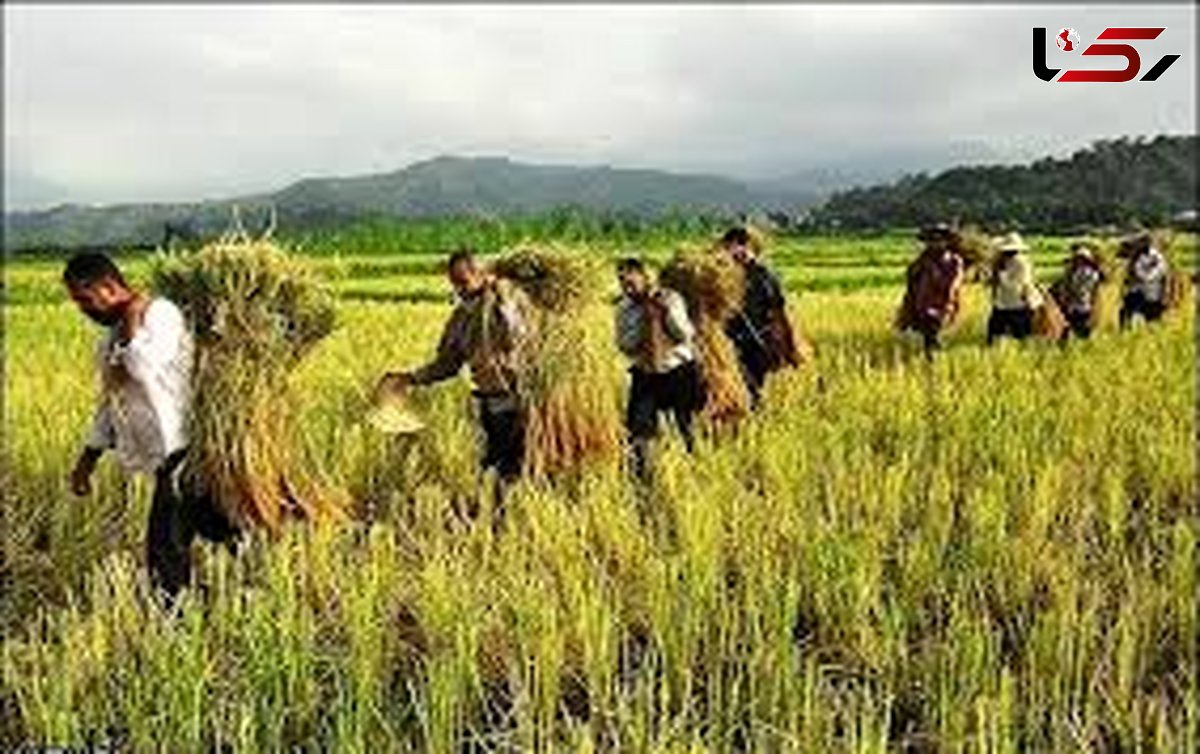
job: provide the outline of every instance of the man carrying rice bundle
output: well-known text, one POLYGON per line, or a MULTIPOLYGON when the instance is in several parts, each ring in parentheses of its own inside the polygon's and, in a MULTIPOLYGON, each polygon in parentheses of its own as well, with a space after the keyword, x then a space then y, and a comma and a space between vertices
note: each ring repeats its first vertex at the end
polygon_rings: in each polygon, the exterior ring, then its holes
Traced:
POLYGON ((1147 322, 1159 321, 1167 308, 1167 298, 1170 269, 1166 258, 1153 242, 1150 232, 1141 232, 1123 240, 1118 255, 1128 259, 1124 284, 1125 291, 1119 315, 1120 326, 1124 328, 1130 325, 1134 317, 1140 315, 1147 322))
POLYGON ((1089 242, 1072 243, 1070 256, 1066 260, 1063 276, 1051 288, 1051 293, 1064 313, 1069 327, 1063 330, 1063 340, 1069 339, 1073 335, 1080 339, 1089 339, 1094 322, 1097 296, 1101 284, 1107 279, 1089 242))
POLYGON ((704 405, 704 393, 693 344, 695 329, 688 314, 686 302, 681 294, 669 288, 655 286, 640 259, 630 257, 620 260, 617 269, 622 295, 616 306, 616 339, 618 348, 632 360, 630 389, 626 413, 626 424, 631 440, 633 471, 643 481, 649 477, 649 444, 658 433, 658 414, 670 412, 689 453, 694 449, 693 418, 704 405))
POLYGON ((197 534, 216 542, 234 542, 239 532, 205 491, 181 471, 188 439, 194 343, 182 312, 172 301, 161 297, 152 298, 130 287, 113 261, 103 254, 83 253, 70 258, 62 276, 70 296, 82 313, 107 329, 96 350, 103 391, 84 448, 70 476, 71 491, 80 496, 91 494, 91 477, 102 454, 112 448, 125 472, 154 474, 154 481, 146 553, 152 584, 172 599, 189 582, 191 570, 190 547, 197 534))
POLYGON ((744 293, 739 307, 727 321, 726 332, 736 348, 752 407, 758 406, 767 374, 786 365, 799 366, 799 355, 794 335, 786 314, 786 301, 779 277, 761 262, 754 248, 755 244, 746 228, 737 227, 727 230, 720 242, 721 249, 744 270, 744 293))
POLYGON ((497 499, 502 494, 504 487, 516 480, 522 472, 525 444, 525 413, 518 389, 518 376, 522 370, 523 347, 529 337, 528 299, 520 289, 497 278, 481 267, 471 251, 459 251, 450 256, 447 267, 448 277, 459 301, 445 325, 434 360, 413 371, 387 373, 378 385, 381 391, 400 391, 411 385, 429 385, 453 378, 465 365, 469 365, 484 438, 484 449, 480 464, 483 470, 493 469, 497 475, 497 499))
POLYGON ((897 318, 897 329, 915 331, 921 335, 925 354, 929 357, 940 348, 940 332, 955 319, 961 308, 961 293, 967 263, 962 248, 963 240, 961 235, 943 222, 920 229, 917 239, 925 245, 920 254, 909 266, 906 273, 906 289, 897 318))
POLYGON ((1034 334, 1034 312, 1045 304, 1044 298, 1036 285, 1032 263, 1027 254, 1028 246, 1017 232, 1012 232, 1001 239, 997 246, 998 253, 992 267, 990 283, 992 294, 992 311, 987 324, 987 342, 990 346, 1000 337, 1009 336, 1017 340, 1022 340, 1034 334))

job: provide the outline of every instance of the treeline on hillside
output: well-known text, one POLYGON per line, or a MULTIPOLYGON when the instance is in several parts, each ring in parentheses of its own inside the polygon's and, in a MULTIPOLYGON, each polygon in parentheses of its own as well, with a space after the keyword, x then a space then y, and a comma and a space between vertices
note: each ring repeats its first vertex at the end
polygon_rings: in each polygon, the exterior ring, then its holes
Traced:
POLYGON ((932 221, 945 220, 1047 232, 1106 226, 1153 225, 1193 221, 1197 202, 1197 135, 1159 136, 1152 139, 1127 137, 1099 141, 1063 159, 1045 158, 1027 165, 960 166, 930 176, 924 173, 907 176, 894 183, 839 192, 811 214, 809 221, 814 228, 854 230, 917 226, 932 221))
MULTIPOLYGON (((282 234, 286 240, 297 244, 313 254, 375 254, 430 253, 468 247, 482 253, 493 253, 524 242, 574 242, 634 250, 673 244, 685 239, 715 239, 731 225, 749 221, 760 226, 771 223, 770 218, 731 214, 672 213, 656 218, 621 212, 598 212, 589 209, 566 207, 535 215, 508 217, 374 218, 344 226, 282 234)), ((773 227, 778 231, 786 222, 786 218, 777 218, 773 227)))

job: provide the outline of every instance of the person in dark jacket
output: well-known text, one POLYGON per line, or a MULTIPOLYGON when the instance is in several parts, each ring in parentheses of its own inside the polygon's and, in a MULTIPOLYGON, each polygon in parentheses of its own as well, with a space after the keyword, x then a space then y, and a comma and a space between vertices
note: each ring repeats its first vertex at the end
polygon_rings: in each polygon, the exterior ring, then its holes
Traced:
POLYGON ((735 347, 753 407, 757 408, 760 402, 762 389, 768 374, 787 365, 796 366, 799 362, 795 339, 786 315, 786 299, 779 278, 758 259, 751 237, 745 227, 735 227, 726 232, 720 242, 721 249, 743 268, 745 279, 745 290, 741 305, 726 324, 725 331, 735 347))
POLYGON ((900 307, 897 324, 901 331, 910 330, 921 334, 925 354, 928 359, 941 347, 940 332, 956 319, 961 309, 961 291, 965 279, 966 261, 962 251, 962 236, 944 222, 921 228, 917 238, 924 246, 920 254, 906 269, 906 291, 900 307))

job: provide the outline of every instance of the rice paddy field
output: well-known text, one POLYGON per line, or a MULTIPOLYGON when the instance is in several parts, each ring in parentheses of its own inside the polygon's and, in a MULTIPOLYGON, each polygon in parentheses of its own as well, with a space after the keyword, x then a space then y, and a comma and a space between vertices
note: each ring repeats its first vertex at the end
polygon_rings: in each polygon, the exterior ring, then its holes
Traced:
MULTIPOLYGON (((277 539, 253 535, 235 555, 206 543, 195 548, 198 584, 170 614, 148 600, 143 554, 150 484, 126 479, 105 459, 92 497, 72 498, 66 481, 97 394, 90 352, 99 331, 72 308, 58 282, 60 261, 14 260, 6 268, 0 702, 0 748, 118 744, 128 751, 951 752, 1200 751, 1198 698, 1196 392, 1193 298, 1160 325, 1116 332, 1115 288, 1106 289, 1102 327, 1089 342, 983 345, 986 292, 970 285, 965 314, 932 364, 890 326, 915 241, 898 234, 876 238, 805 238, 772 241, 767 256, 786 282, 793 316, 816 349, 812 361, 769 382, 765 408, 734 431, 703 438, 694 457, 665 434, 651 488, 637 488, 619 468, 600 467, 551 487, 523 483, 511 491, 502 527, 477 481, 475 432, 465 378, 419 393, 414 400, 429 429, 417 436, 385 437, 362 421, 370 391, 381 372, 415 365, 432 354, 450 299, 436 255, 307 251, 337 292, 338 324, 293 374, 302 413, 295 449, 309 469, 350 494, 355 517, 340 526, 288 525, 277 539)), ((624 395, 624 366, 611 342, 612 311, 598 306, 584 313, 612 369, 595 375, 598 387, 624 395)), ((1044 282, 1056 274, 1070 239, 1033 237, 1035 263, 1044 282)), ((1171 253, 1191 273, 1195 238, 1179 237, 1171 253)), ((136 280, 149 279, 145 259, 123 262, 136 280)), ((612 257, 616 250, 581 243, 578 253, 612 257)))

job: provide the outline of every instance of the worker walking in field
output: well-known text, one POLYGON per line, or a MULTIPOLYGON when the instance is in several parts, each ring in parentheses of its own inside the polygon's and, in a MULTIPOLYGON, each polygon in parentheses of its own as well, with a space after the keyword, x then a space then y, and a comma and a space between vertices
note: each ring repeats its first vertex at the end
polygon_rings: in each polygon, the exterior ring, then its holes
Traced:
POLYGON ((522 472, 525 444, 525 415, 518 384, 524 356, 523 347, 530 335, 529 301, 518 287, 497 278, 482 267, 470 251, 458 251, 449 258, 446 271, 459 301, 446 323, 433 361, 413 371, 387 373, 380 381, 379 391, 401 391, 413 385, 429 385, 455 377, 465 365, 469 365, 483 438, 482 469, 497 473, 496 500, 502 498, 505 487, 517 479, 522 472))
POLYGON ((1123 301, 1119 316, 1120 327, 1124 328, 1130 325, 1134 317, 1139 315, 1148 322, 1160 320, 1167 307, 1168 280, 1170 269, 1165 257, 1154 244, 1149 232, 1142 232, 1123 240, 1118 254, 1127 260, 1123 301))
POLYGON ((655 286, 641 260, 630 257, 618 262, 618 277, 622 294, 616 306, 616 340, 618 348, 631 359, 631 381, 626 413, 626 425, 630 438, 634 474, 641 480, 649 478, 649 445, 658 432, 659 413, 670 413, 689 453, 694 449, 693 419, 704 403, 704 392, 693 343, 695 333, 684 298, 675 290, 655 286))
POLYGON ((1063 332, 1063 341, 1073 336, 1082 339, 1090 338, 1094 320, 1095 306, 1099 289, 1106 277, 1090 245, 1084 241, 1072 244, 1070 256, 1066 260, 1063 276, 1051 288, 1051 294, 1058 303, 1069 325, 1063 332))
POLYGON ((93 473, 104 451, 113 450, 124 472, 153 474, 154 480, 146 553, 151 582, 171 600, 189 583, 191 572, 190 547, 197 535, 233 546, 239 533, 184 463, 188 441, 188 419, 192 402, 193 339, 181 310, 167 298, 153 298, 131 287, 110 257, 97 253, 81 253, 69 259, 62 277, 70 297, 82 313, 106 329, 97 347, 97 365, 103 390, 84 447, 70 475, 70 490, 79 497, 91 494, 93 473))
POLYGON ((908 267, 906 273, 906 290, 897 317, 897 326, 901 331, 910 330, 921 334, 925 356, 928 358, 941 347, 940 332, 955 319, 961 308, 961 291, 967 262, 962 252, 962 239, 958 232, 943 223, 921 228, 917 238, 925 245, 920 254, 908 267))
POLYGON ((745 227, 733 227, 725 233, 720 242, 721 250, 742 267, 744 274, 744 293, 740 307, 727 321, 725 330, 736 350, 753 409, 758 407, 767 374, 787 366, 798 366, 800 359, 795 337, 786 313, 786 299, 779 278, 760 261, 753 240, 745 227))
POLYGON ((1012 232, 1001 239, 997 248, 998 253, 992 267, 990 282, 992 297, 992 311, 987 324, 987 342, 990 346, 1000 337, 1008 336, 1021 341, 1034 333, 1034 311, 1043 305, 1042 294, 1036 285, 1032 263, 1028 256, 1028 246, 1017 232, 1012 232))

